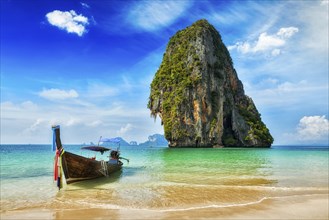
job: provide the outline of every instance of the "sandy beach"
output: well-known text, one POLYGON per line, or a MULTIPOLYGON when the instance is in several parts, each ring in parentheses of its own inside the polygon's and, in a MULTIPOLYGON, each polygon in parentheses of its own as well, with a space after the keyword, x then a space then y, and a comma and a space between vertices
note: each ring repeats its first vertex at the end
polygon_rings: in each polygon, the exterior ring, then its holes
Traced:
POLYGON ((323 195, 313 195, 293 196, 277 198, 272 198, 264 199, 259 203, 241 206, 221 207, 207 207, 185 208, 181 208, 161 210, 126 209, 103 209, 99 208, 81 209, 64 209, 60 210, 40 209, 29 209, 1 212, 1 219, 110 219, 194 219, 329 219, 329 197, 328 193, 323 195))

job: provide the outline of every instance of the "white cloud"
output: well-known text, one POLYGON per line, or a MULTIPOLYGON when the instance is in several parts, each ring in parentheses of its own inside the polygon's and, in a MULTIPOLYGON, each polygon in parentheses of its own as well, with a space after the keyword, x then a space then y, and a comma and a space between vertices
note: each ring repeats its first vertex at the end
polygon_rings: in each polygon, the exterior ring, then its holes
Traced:
POLYGON ((329 145, 329 121, 324 114, 323 116, 316 115, 312 116, 303 116, 299 121, 297 127, 293 128, 292 132, 286 132, 282 133, 282 138, 279 139, 280 144, 295 144, 308 145, 312 144, 323 145, 329 145))
POLYGON ((94 120, 96 121, 92 121, 92 122, 86 125, 93 127, 97 127, 104 124, 103 123, 101 120, 94 120))
POLYGON ((303 80, 297 83, 285 82, 284 82, 278 85, 276 92, 281 93, 296 91, 299 92, 304 91, 308 89, 309 89, 309 85, 307 85, 307 81, 303 80))
POLYGON ((129 123, 127 124, 123 127, 122 126, 118 132, 118 135, 124 135, 133 128, 133 125, 129 123))
POLYGON ((80 118, 74 118, 70 117, 67 121, 64 122, 64 125, 68 126, 68 127, 76 125, 83 122, 82 121, 80 118))
POLYGON ((284 46, 289 38, 290 38, 296 33, 300 30, 299 29, 295 27, 288 27, 286 28, 280 28, 278 32, 276 34, 270 35, 269 35, 265 32, 261 33, 258 37, 258 39, 253 41, 237 42, 236 44, 228 46, 228 49, 231 50, 235 49, 239 52, 244 54, 251 53, 265 52, 269 52, 274 56, 278 56, 281 52, 280 48, 284 46))
POLYGON ((22 103, 21 106, 21 107, 25 109, 29 109, 33 110, 38 108, 38 106, 34 103, 31 101, 26 101, 22 103))
POLYGON ((321 3, 321 5, 328 6, 329 5, 329 1, 327 0, 322 0, 321 3))
POLYGON ((295 27, 289 27, 287 28, 280 28, 280 29, 277 33, 277 35, 282 37, 285 38, 289 38, 293 36, 293 35, 299 31, 299 29, 295 27))
POLYGON ((19 143, 23 144, 32 143, 51 143, 51 126, 55 124, 61 125, 62 133, 62 142, 65 144, 77 144, 85 142, 89 143, 90 141, 97 142, 99 136, 115 137, 118 134, 128 141, 134 140, 140 142, 146 141, 148 136, 155 133, 163 133, 163 129, 159 121, 155 124, 149 113, 145 105, 138 107, 134 103, 132 108, 131 103, 119 103, 105 102, 100 106, 92 105, 87 108, 82 108, 78 105, 72 104, 72 102, 63 102, 61 105, 49 103, 48 105, 37 105, 29 101, 20 103, 6 102, 2 102, 0 106, 1 110, 1 120, 0 127, 1 143, 19 143))
POLYGON ((10 115, 15 115, 15 112, 23 110, 26 111, 33 111, 38 109, 38 105, 37 105, 31 101, 25 101, 17 105, 16 105, 13 103, 8 101, 6 102, 2 102, 0 106, 1 110, 1 112, 3 115, 7 115, 5 113, 9 112, 13 114, 10 115))
POLYGON ((63 11, 55 10, 46 14, 47 19, 50 24, 59 28, 65 30, 69 33, 74 33, 78 35, 78 36, 82 36, 82 35, 87 32, 86 27, 89 23, 88 18, 80 14, 79 16, 74 10, 67 11, 63 11))
POLYGON ((266 31, 265 33, 261 33, 254 47, 249 51, 246 52, 255 52, 264 51, 283 46, 285 43, 284 39, 282 39, 278 37, 275 35, 267 35, 266 31))
POLYGON ((298 82, 285 81, 283 82, 277 79, 273 78, 269 78, 259 82, 258 84, 244 83, 247 94, 251 96, 254 101, 260 106, 263 106, 267 108, 282 108, 295 107, 301 105, 305 105, 305 100, 311 101, 315 104, 324 103, 323 100, 328 90, 328 85, 322 84, 313 84, 305 80, 302 80, 298 82), (315 100, 314 97, 318 97, 315 100))
POLYGON ((43 91, 39 92, 39 96, 50 100, 63 100, 67 99, 76 98, 79 96, 77 92, 76 91, 72 89, 67 91, 58 89, 51 88, 53 89, 43 89, 43 91))
POLYGON ((277 56, 281 54, 281 50, 279 49, 276 49, 272 50, 271 54, 273 57, 277 56))
POLYGON ((328 119, 325 118, 325 115, 321 116, 304 116, 304 117, 300 119, 297 129, 297 133, 298 137, 300 140, 311 141, 316 141, 327 140, 327 144, 329 140, 329 123, 328 119))
POLYGON ((307 51, 309 53, 316 53, 316 56, 319 57, 319 55, 327 61, 328 61, 328 46, 329 40, 328 42, 329 29, 328 31, 329 23, 328 25, 329 18, 328 11, 329 1, 327 0, 321 2, 324 4, 320 4, 319 2, 315 1, 310 4, 306 4, 304 8, 298 11, 297 15, 297 19, 298 19, 304 23, 303 32, 304 33, 302 41, 300 44, 302 47, 303 51, 307 51))
POLYGON ((86 8, 90 8, 91 7, 87 4, 82 2, 79 3, 83 6, 82 7, 86 8))
POLYGON ((33 131, 35 131, 41 123, 43 123, 45 120, 41 118, 38 118, 29 128, 28 130, 33 131))
POLYGON ((172 24, 176 19, 182 15, 191 4, 189 1, 176 1, 172 0, 166 1, 159 1, 153 0, 155 1, 137 1, 131 8, 128 12, 128 22, 132 25, 147 31, 153 31, 167 26, 172 24))

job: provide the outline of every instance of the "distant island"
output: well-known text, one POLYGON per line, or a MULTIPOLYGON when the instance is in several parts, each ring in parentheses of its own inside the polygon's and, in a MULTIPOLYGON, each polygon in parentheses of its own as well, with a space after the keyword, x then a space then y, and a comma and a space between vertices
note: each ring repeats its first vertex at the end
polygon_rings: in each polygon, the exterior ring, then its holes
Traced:
POLYGON ((242 82, 238 78, 237 74, 233 66, 233 62, 227 49, 223 42, 219 33, 207 20, 202 19, 188 27, 177 32, 169 41, 160 66, 156 73, 152 82, 148 105, 153 117, 159 116, 164 127, 164 135, 170 147, 270 147, 273 142, 273 138, 263 121, 251 98, 245 95, 242 82))
MULTIPOLYGON (((147 141, 143 142, 138 144, 137 141, 132 141, 128 142, 121 137, 116 137, 116 139, 120 140, 120 146, 134 146, 139 147, 137 146, 148 147, 163 147, 168 146, 168 142, 165 138, 164 135, 158 134, 154 134, 149 136, 147 141)), ((90 145, 98 145, 91 142, 90 142, 90 145)), ((106 147, 107 143, 105 143, 101 145, 106 147)), ((84 143, 81 145, 89 145, 85 143, 84 143)))
POLYGON ((168 142, 165 138, 164 135, 159 134, 156 134, 149 136, 147 141, 143 143, 140 143, 139 146, 148 146, 152 147, 163 146, 168 146, 168 142))

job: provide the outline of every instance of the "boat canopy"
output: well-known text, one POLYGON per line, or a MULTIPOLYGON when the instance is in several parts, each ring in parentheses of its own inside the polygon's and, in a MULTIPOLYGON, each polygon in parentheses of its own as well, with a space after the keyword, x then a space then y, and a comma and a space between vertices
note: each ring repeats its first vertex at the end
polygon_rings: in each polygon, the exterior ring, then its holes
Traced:
POLYGON ((84 149, 88 150, 101 152, 102 155, 105 151, 109 151, 111 149, 100 146, 85 146, 87 147, 83 147, 80 149, 84 149))

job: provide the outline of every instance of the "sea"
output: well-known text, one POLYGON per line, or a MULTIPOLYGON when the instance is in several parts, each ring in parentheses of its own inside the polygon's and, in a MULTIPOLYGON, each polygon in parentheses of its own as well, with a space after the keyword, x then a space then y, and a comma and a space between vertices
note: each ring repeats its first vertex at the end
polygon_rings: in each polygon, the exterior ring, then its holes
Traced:
MULTIPOLYGON (((1 200, 1 212, 30 209, 46 209, 50 210, 92 208, 122 210, 153 210, 163 212, 169 212, 175 210, 185 210, 200 209, 210 207, 221 208, 250 205, 260 203, 269 198, 281 198, 297 196, 328 195, 329 177, 329 147, 307 146, 273 146, 267 149, 259 148, 188 148, 176 149, 165 147, 152 147, 124 146, 120 147, 121 156, 129 159, 129 163, 125 161, 122 170, 110 176, 66 185, 60 191, 56 186, 53 177, 54 154, 51 145, 0 145, 1 170, 0 174, 1 200)), ((65 150, 81 155, 90 157, 96 155, 96 159, 108 160, 106 153, 102 155, 89 151, 81 150, 82 145, 64 145, 65 150)))

